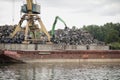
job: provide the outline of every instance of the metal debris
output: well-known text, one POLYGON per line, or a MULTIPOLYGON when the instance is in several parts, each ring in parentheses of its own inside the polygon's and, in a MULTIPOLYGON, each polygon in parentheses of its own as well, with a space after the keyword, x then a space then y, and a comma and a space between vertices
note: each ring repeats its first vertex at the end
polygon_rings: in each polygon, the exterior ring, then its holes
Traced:
POLYGON ((10 34, 14 31, 16 25, 12 26, 13 25, 7 25, 3 26, 0 26, 0 43, 22 43, 22 42, 24 39, 24 34, 22 32, 18 32, 14 38, 10 38, 10 34))
MULTIPOLYGON (((66 29, 61 29, 55 30, 55 34, 54 37, 51 38, 51 41, 55 44, 60 44, 75 45, 85 45, 90 44, 88 45, 93 44, 104 44, 104 43, 97 40, 93 38, 91 34, 86 31, 85 31, 81 29, 77 29, 74 27, 71 29, 67 27, 64 28, 66 29)), ((0 43, 22 43, 23 40, 24 42, 24 32, 18 32, 14 38, 10 38, 10 34, 14 31, 15 27, 15 24, 14 26, 10 26, 6 25, 4 26, 0 26, 0 43)), ((45 44, 47 42, 47 38, 46 36, 42 36, 42 38, 44 38, 42 42, 42 44, 45 44)))
POLYGON ((71 29, 67 27, 64 29, 59 29, 55 31, 55 35, 53 41, 54 43, 59 44, 64 43, 70 45, 85 45, 90 44, 88 45, 93 44, 104 44, 104 43, 97 40, 93 38, 91 34, 86 31, 85 31, 81 29, 75 29, 74 27, 71 29))

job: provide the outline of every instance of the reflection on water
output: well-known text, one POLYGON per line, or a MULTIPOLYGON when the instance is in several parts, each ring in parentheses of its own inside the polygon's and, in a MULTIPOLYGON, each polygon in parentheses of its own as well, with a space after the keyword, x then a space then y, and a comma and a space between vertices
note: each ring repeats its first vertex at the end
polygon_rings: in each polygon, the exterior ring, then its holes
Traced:
POLYGON ((15 64, 7 66, 3 65, 5 66, 0 66, 0 80, 120 80, 120 63, 35 63, 33 64, 15 64))

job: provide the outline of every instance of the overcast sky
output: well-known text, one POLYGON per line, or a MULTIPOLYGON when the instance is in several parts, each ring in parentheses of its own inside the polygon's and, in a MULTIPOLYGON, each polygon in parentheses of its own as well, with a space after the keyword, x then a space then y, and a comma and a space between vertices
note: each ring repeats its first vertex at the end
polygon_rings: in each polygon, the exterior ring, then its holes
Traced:
MULTIPOLYGON (((55 17, 55 16, 59 16, 65 21, 69 28, 70 27, 75 26, 79 28, 83 26, 84 25, 96 24, 97 25, 102 25, 108 22, 112 22, 115 23, 120 22, 120 0, 36 0, 37 3, 41 5, 41 12, 40 16, 41 16, 43 22, 48 30, 50 30, 54 21, 55 17)), ((0 0, 0 25, 9 24, 17 24, 19 22, 20 18, 20 12, 21 4, 22 6, 24 2, 25 4, 25 0, 0 0)), ((57 28, 64 28, 64 26, 62 22, 58 21, 57 25, 57 28)))

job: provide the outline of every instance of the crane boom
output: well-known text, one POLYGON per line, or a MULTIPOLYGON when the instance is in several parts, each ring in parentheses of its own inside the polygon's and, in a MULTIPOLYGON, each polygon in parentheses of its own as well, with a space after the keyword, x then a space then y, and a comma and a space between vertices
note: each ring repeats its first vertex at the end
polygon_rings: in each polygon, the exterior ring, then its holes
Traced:
POLYGON ((27 10, 32 12, 33 0, 26 0, 27 4, 27 10))
POLYGON ((53 24, 51 32, 51 36, 54 36, 55 28, 57 21, 58 19, 59 21, 60 19, 61 23, 62 21, 65 26, 66 28, 67 26, 64 20, 62 20, 58 15, 57 17, 56 15, 55 20, 53 24))

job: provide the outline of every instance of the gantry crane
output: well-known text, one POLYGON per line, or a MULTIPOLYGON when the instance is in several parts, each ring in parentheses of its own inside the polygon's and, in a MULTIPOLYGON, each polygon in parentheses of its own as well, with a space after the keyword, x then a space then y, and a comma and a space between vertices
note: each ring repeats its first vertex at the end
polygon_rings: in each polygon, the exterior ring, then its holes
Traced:
POLYGON ((33 3, 33 0, 26 0, 26 4, 23 5, 21 9, 21 10, 24 14, 21 18, 21 19, 15 29, 15 30, 11 35, 12 39, 17 33, 17 32, 22 31, 24 31, 24 41, 26 43, 30 41, 36 41, 37 40, 36 35, 36 31, 42 32, 46 34, 47 37, 49 42, 50 42, 50 38, 51 38, 43 23, 41 19, 38 15, 39 13, 40 15, 40 5, 36 4, 33 3), (23 22, 24 21, 25 21, 26 19, 27 23, 24 29, 25 30, 23 30, 21 26, 23 22), (33 36, 32 35, 32 39, 29 39, 28 37, 28 33, 31 32, 32 32, 33 36), (40 23, 41 28, 39 28, 39 27, 36 23, 35 25, 35 21, 38 21, 39 25, 40 23))

